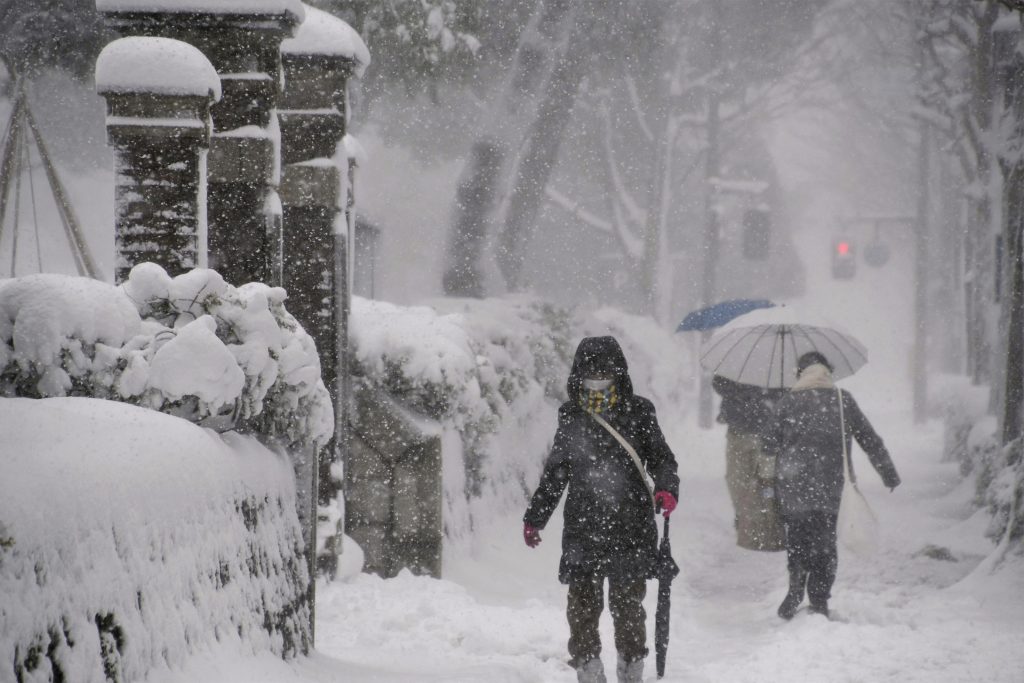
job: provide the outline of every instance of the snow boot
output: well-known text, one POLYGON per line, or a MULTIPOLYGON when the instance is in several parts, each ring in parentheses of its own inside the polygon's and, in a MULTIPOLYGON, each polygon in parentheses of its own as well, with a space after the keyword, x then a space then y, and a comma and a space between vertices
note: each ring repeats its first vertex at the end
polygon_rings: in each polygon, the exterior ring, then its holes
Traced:
POLYGON ((616 668, 618 683, 642 683, 644 659, 642 658, 631 661, 627 661, 620 655, 617 661, 617 668, 616 668))
POLYGON ((602 663, 600 658, 595 657, 576 667, 578 683, 606 683, 606 679, 602 663))
POLYGON ((814 601, 812 600, 809 605, 808 610, 811 613, 820 614, 828 618, 829 616, 829 609, 827 601, 814 601))
POLYGON ((789 620, 793 618, 803 600, 805 591, 805 586, 808 575, 807 571, 790 571, 790 584, 789 591, 777 611, 778 615, 785 620, 789 620))

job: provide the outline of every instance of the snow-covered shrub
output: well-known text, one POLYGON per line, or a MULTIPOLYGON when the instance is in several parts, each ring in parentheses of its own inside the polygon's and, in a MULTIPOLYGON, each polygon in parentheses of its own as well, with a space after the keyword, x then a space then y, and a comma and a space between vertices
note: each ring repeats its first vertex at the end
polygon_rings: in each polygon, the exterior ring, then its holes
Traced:
POLYGON ((301 531, 295 509, 295 485, 290 462, 250 437, 233 434, 219 436, 185 421, 131 405, 87 398, 21 399, 0 399, 0 591, 0 681, 140 681, 155 667, 179 666, 187 657, 214 642, 233 643, 244 652, 270 651, 287 658, 310 646, 308 579, 301 531))
POLYGON ((0 395, 33 397, 71 395, 109 396, 113 391, 121 347, 142 333, 142 321, 134 306, 112 286, 92 279, 40 274, 0 281, 0 395))
POLYGON ((1018 439, 1005 446, 1000 445, 998 419, 988 413, 988 389, 983 386, 974 386, 967 377, 947 377, 940 378, 935 395, 941 397, 939 401, 945 409, 944 459, 958 463, 962 477, 974 476, 975 505, 987 509, 992 516, 985 534, 995 543, 1003 543, 1005 547, 1019 542, 1024 536, 1024 464, 1021 456, 1022 440, 1018 439))
POLYGON ((969 377, 957 375, 940 375, 932 379, 929 401, 942 414, 944 423, 943 461, 959 463, 962 476, 967 476, 974 470, 979 450, 988 448, 985 442, 990 436, 994 438, 994 424, 990 435, 985 433, 988 427, 978 423, 987 422, 988 387, 973 385, 969 377))
POLYGON ((445 530, 450 538, 464 536, 483 509, 512 509, 522 506, 526 495, 536 483, 557 425, 557 406, 566 398, 565 386, 576 345, 584 335, 614 334, 623 346, 637 392, 650 397, 657 405, 678 404, 679 394, 691 390, 693 365, 681 341, 649 319, 608 309, 588 313, 560 308, 533 297, 511 297, 499 299, 444 299, 427 306, 402 307, 383 302, 354 298, 350 328, 353 372, 362 381, 389 394, 407 408, 438 421, 443 429, 444 459, 445 530))
POLYGON ((320 365, 313 341, 284 307, 286 292, 256 282, 233 288, 212 270, 198 269, 171 279, 158 265, 147 263, 136 266, 120 288, 84 278, 55 275, 37 275, 0 282, 0 395, 34 397, 87 396, 124 401, 184 417, 217 428, 235 427, 283 438, 289 443, 317 448, 328 441, 334 428, 330 398, 320 378, 320 365))
POLYGON ((996 542, 1002 541, 1008 544, 1019 543, 1024 536, 1024 459, 1022 455, 1024 440, 1019 438, 1001 448, 992 448, 985 451, 983 456, 979 458, 976 483, 977 487, 977 501, 988 509, 992 516, 986 535, 996 542))

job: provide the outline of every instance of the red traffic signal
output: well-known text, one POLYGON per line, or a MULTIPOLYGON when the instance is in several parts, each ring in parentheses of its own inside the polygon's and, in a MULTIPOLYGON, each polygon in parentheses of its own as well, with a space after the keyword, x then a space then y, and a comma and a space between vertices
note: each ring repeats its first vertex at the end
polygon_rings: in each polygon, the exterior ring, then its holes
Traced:
POLYGON ((834 279, 852 279, 856 273, 856 264, 855 251, 851 241, 844 238, 838 238, 833 241, 832 258, 832 274, 834 279))

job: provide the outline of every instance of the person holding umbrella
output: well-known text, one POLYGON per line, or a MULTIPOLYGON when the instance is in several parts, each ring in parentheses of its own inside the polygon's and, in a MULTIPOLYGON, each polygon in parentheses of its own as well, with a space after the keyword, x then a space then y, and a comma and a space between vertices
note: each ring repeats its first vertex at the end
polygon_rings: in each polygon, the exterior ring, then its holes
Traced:
POLYGON ((900 478, 884 444, 849 392, 837 389, 833 382, 833 366, 822 352, 811 351, 801 354, 796 363, 797 379, 791 390, 776 404, 776 425, 765 434, 765 450, 776 457, 775 470, 776 493, 785 523, 789 589, 777 612, 782 619, 792 619, 807 593, 811 612, 829 616, 828 604, 837 569, 837 522, 844 481, 844 460, 854 437, 863 449, 886 486, 893 490, 900 484, 900 478))
POLYGON ((539 484, 524 516, 524 540, 532 548, 541 542, 540 535, 567 487, 559 580, 568 585, 567 616, 570 632, 568 650, 579 681, 587 683, 605 682, 598 625, 604 602, 604 585, 606 578, 618 657, 617 674, 620 683, 641 682, 646 648, 646 617, 642 602, 646 593, 646 579, 654 577, 661 562, 657 549, 657 530, 654 518, 656 504, 667 518, 676 506, 679 482, 675 457, 664 439, 652 402, 634 393, 623 351, 613 336, 583 338, 577 349, 567 383, 568 400, 560 407, 557 432, 539 484), (655 481, 653 487, 647 482, 647 474, 655 481))

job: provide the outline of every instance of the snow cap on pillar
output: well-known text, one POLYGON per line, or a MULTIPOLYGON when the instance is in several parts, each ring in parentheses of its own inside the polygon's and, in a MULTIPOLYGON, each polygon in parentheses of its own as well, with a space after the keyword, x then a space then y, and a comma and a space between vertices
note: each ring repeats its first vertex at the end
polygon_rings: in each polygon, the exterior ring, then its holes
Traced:
POLYGON ((212 65, 199 49, 185 42, 168 38, 135 36, 117 39, 107 45, 101 52, 96 63, 95 79, 97 92, 101 94, 134 93, 149 93, 157 95, 207 97, 216 102, 221 98, 221 82, 212 65))
POLYGON ((281 53, 292 55, 313 55, 342 58, 353 63, 352 72, 358 79, 362 77, 371 60, 370 52, 359 34, 346 22, 324 11, 308 6, 304 6, 305 18, 294 37, 282 41, 281 53))

